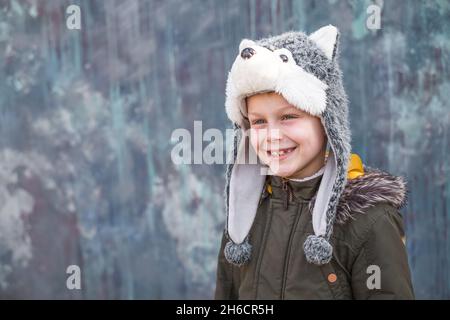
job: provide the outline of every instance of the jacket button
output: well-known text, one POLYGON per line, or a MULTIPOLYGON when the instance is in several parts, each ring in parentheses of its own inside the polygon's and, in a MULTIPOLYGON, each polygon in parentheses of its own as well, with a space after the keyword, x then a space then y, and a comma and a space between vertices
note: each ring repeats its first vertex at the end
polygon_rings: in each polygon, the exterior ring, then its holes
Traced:
POLYGON ((337 278, 336 274, 332 273, 331 272, 328 276, 328 280, 331 284, 332 283, 336 282, 337 278))

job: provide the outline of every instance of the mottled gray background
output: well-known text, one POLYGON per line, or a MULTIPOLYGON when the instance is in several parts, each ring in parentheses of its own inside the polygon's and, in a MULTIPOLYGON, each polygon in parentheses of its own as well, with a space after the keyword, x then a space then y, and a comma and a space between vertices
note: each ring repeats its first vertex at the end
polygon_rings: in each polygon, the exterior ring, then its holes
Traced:
POLYGON ((373 1, 225 1, 45 0, 1 0, 0 7, 0 298, 124 299, 173 298, 211 298, 214 287, 217 250, 225 218, 222 197, 224 182, 224 165, 175 165, 170 161, 171 135, 175 127, 192 130, 194 120, 203 120, 203 129, 218 128, 223 132, 230 127, 223 108, 226 77, 242 37, 257 38, 292 30, 311 32, 330 22, 341 30, 341 63, 350 102, 354 152, 360 154, 364 163, 407 177, 410 189, 408 206, 403 209, 407 231, 407 245, 416 294, 420 298, 450 298, 450 259, 449 119, 450 78, 449 65, 450 1, 377 1, 382 7, 381 31, 366 29, 367 8, 373 1), (82 275, 82 290, 69 291, 66 287, 66 267, 72 264, 80 265, 82 275), (67 30, 65 10, 70 3, 81 7, 82 31, 67 30))

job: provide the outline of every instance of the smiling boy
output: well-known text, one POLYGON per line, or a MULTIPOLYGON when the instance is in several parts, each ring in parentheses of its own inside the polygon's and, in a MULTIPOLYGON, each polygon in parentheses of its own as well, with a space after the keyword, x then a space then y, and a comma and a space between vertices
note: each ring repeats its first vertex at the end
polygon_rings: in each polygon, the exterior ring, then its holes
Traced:
POLYGON ((315 173, 324 166, 325 155, 327 138, 319 118, 311 115, 291 105, 279 94, 271 92, 253 95, 246 100, 251 131, 250 141, 260 160, 269 166, 274 174, 288 178, 305 178, 315 173))
POLYGON ((308 36, 301 32, 291 32, 257 41, 244 39, 239 46, 239 52, 228 76, 226 111, 235 128, 234 160, 229 166, 227 172, 226 200, 227 220, 218 259, 215 299, 414 299, 404 238, 403 223, 399 210, 406 202, 406 184, 402 178, 363 165, 359 157, 351 152, 347 100, 338 63, 338 30, 331 25, 322 28, 308 36), (259 160, 257 164, 241 162, 247 152, 256 154, 259 160), (246 147, 249 138, 251 147, 246 147))

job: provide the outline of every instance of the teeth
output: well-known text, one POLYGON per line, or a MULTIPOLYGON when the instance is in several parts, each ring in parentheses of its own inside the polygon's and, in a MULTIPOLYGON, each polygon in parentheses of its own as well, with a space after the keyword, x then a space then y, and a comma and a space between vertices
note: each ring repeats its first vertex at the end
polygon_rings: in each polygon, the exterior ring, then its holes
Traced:
POLYGON ((287 153, 289 153, 293 151, 293 148, 289 148, 291 149, 288 149, 288 151, 284 150, 276 151, 271 151, 271 155, 277 157, 283 155, 287 153))

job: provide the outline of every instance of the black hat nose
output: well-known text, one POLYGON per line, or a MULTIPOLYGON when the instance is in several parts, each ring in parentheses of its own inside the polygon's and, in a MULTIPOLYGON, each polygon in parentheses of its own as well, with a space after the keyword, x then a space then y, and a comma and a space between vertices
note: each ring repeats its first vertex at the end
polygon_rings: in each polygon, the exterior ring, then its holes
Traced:
POLYGON ((241 53, 241 57, 244 59, 248 59, 252 57, 252 56, 257 53, 256 52, 253 48, 247 47, 248 48, 244 48, 241 53))

